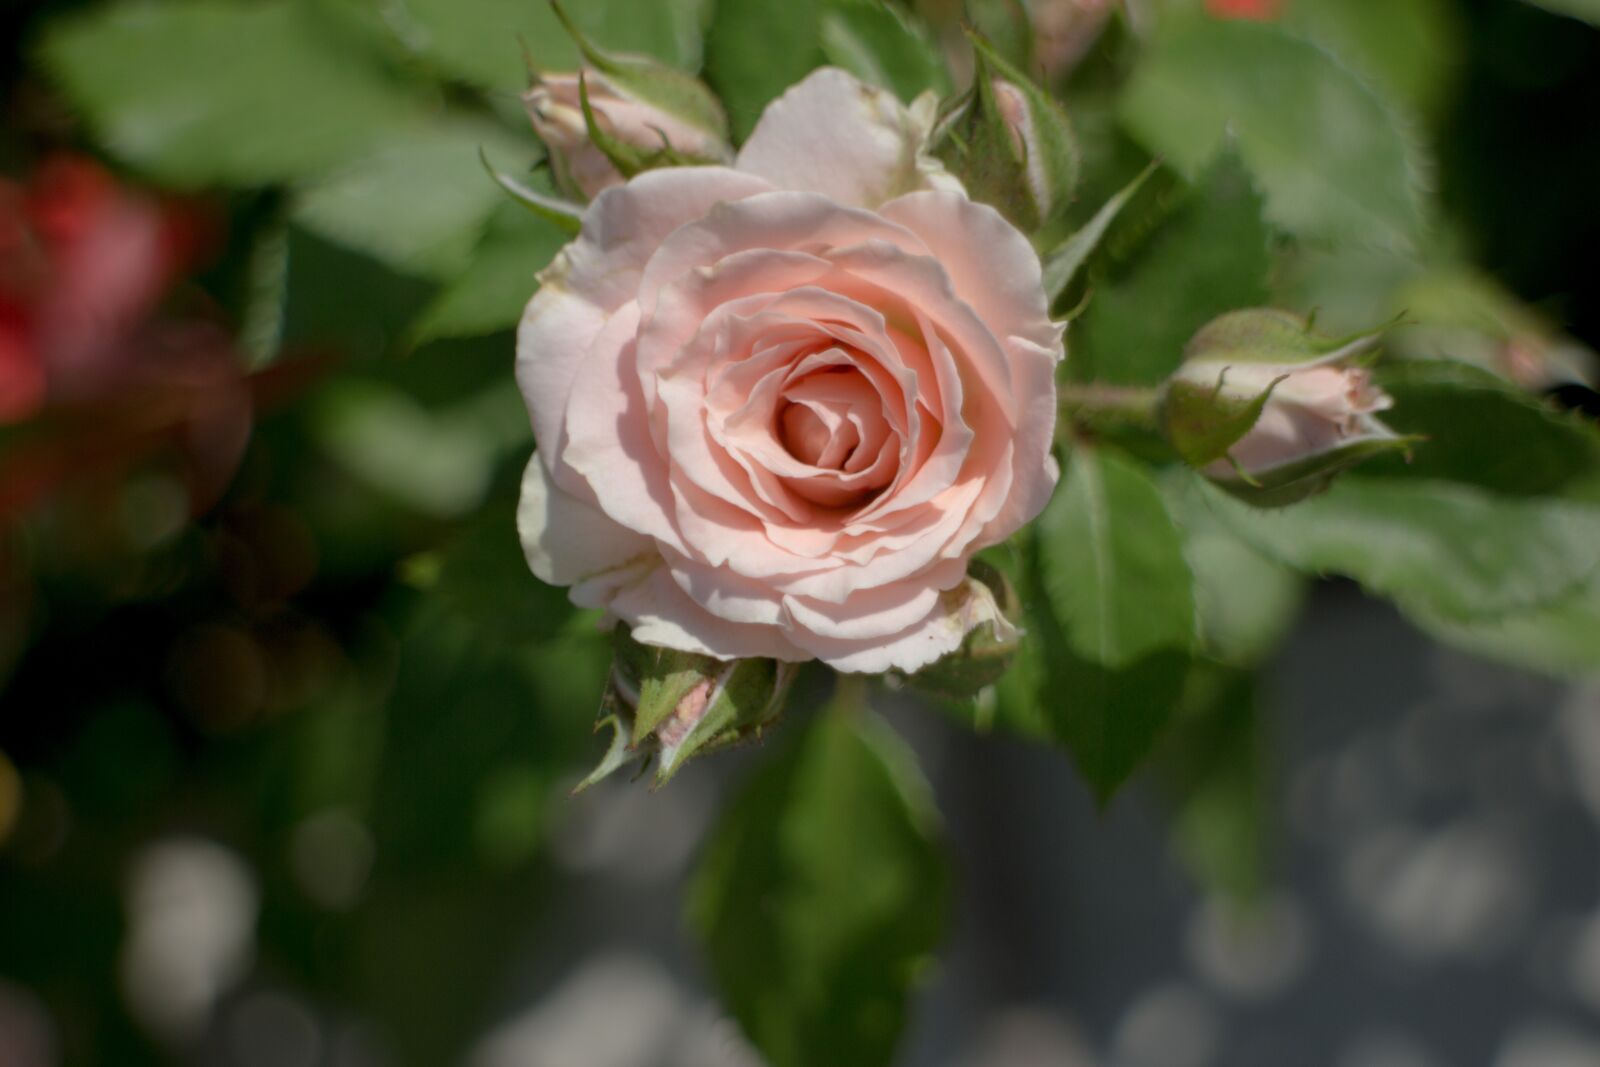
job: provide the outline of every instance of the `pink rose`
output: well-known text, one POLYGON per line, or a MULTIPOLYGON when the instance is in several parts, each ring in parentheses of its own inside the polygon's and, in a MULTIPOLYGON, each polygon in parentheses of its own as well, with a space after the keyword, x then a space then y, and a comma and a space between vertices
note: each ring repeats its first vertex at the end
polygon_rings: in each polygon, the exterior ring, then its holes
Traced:
MULTIPOLYGON (((555 73, 541 76, 523 98, 535 132, 547 145, 561 183, 591 198, 607 187, 621 183, 623 179, 608 157, 590 140, 581 104, 578 73, 555 73)), ((586 70, 583 75, 591 108, 601 129, 623 143, 650 153, 668 145, 682 155, 713 160, 724 159, 729 152, 719 132, 630 95, 598 71, 586 70)))
POLYGON ((845 671, 914 670, 957 648, 968 631, 993 617, 992 604, 965 581, 969 556, 1011 534, 1043 509, 1058 476, 1051 454, 1062 329, 1049 318, 1038 258, 1026 238, 988 206, 973 202, 924 150, 932 99, 910 108, 838 70, 818 70, 769 107, 732 166, 656 169, 602 193, 587 210, 582 232, 546 270, 520 325, 517 368, 539 449, 524 478, 519 528, 532 569, 544 581, 571 585, 571 599, 627 622, 640 642, 722 657, 817 658, 845 671))

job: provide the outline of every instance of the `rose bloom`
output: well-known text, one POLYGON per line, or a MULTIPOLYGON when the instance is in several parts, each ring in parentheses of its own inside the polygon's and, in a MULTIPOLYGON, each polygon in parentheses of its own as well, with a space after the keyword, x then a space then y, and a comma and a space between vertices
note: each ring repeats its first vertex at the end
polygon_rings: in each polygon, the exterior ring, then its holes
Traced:
MULTIPOLYGON (((589 198, 624 180, 608 158, 589 138, 581 102, 579 76, 575 72, 543 75, 522 97, 535 131, 549 149, 561 183, 589 198)), ((708 159, 723 159, 727 149, 717 135, 667 111, 633 98, 613 86, 603 74, 590 70, 583 73, 590 105, 600 128, 623 143, 649 152, 669 145, 682 155, 708 159)))
POLYGON ((1329 452, 1357 441, 1396 437, 1375 415, 1393 406, 1392 398, 1372 383, 1366 369, 1330 364, 1316 364, 1299 368, 1269 364, 1239 363, 1217 368, 1197 364, 1182 371, 1198 380, 1215 380, 1220 374, 1222 395, 1243 400, 1253 399, 1272 386, 1272 392, 1253 428, 1228 450, 1232 458, 1212 462, 1203 472, 1212 477, 1227 479, 1238 477, 1234 464, 1251 476, 1264 475, 1276 469, 1329 452))
POLYGON ((1058 477, 1051 453, 1062 329, 1049 318, 1038 258, 1026 238, 988 206, 973 202, 922 148, 934 115, 931 96, 910 108, 838 70, 818 70, 769 107, 732 166, 652 170, 601 194, 586 212, 582 232, 546 270, 519 326, 518 373, 539 448, 524 478, 519 527, 533 571, 545 581, 572 585, 571 598, 628 623, 638 641, 721 657, 817 658, 845 671, 914 670, 957 648, 968 630, 992 617, 992 603, 965 580, 968 557, 1008 536, 1042 510, 1058 477))

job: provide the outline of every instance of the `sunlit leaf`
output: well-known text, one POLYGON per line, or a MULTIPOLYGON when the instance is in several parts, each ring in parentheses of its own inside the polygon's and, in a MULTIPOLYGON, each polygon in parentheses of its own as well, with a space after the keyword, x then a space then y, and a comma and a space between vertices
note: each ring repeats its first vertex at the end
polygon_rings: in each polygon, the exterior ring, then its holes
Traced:
POLYGON ((238 5, 211 0, 186 0, 176 3, 108 4, 53 24, 43 39, 39 53, 44 64, 108 149, 168 182, 189 185, 217 183, 251 186, 299 178, 355 156, 415 119, 415 101, 369 58, 344 46, 293 0, 238 5))
POLYGON ((531 139, 519 139, 492 123, 457 119, 401 130, 328 176, 303 184, 297 191, 294 220, 326 238, 372 256, 399 272, 444 279, 455 278, 468 267, 488 219, 506 197, 483 173, 478 151, 486 147, 496 159, 531 163, 538 151, 531 139))
POLYGON ((1191 579, 1180 539, 1158 490, 1140 466, 1113 453, 1082 447, 1074 451, 1063 482, 1038 524, 1038 551, 1044 587, 1067 642, 1078 656, 1111 669, 1125 668, 1155 652, 1171 649, 1187 651, 1193 642, 1195 621, 1191 579))
POLYGON ((1231 135, 1266 193, 1268 218, 1293 233, 1322 239, 1405 247, 1416 245, 1425 223, 1420 188, 1428 165, 1399 112, 1330 53, 1279 25, 1264 22, 1174 17, 1164 21, 1150 42, 1123 96, 1120 113, 1133 134, 1150 150, 1191 174, 1200 171, 1231 135))
POLYGON ((535 276, 570 238, 564 231, 514 204, 502 204, 495 213, 468 266, 425 307, 413 330, 418 343, 444 337, 467 336, 507 329, 515 325, 537 286, 535 276))

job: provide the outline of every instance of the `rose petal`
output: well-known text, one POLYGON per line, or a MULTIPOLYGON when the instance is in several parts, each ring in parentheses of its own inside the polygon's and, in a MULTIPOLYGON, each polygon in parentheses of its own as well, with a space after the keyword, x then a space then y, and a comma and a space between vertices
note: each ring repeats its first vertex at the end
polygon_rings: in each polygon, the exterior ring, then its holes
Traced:
POLYGON ((822 193, 842 203, 871 208, 914 189, 939 187, 959 191, 959 184, 925 153, 930 116, 907 110, 890 92, 863 83, 836 67, 818 69, 769 105, 736 158, 738 170, 762 176, 783 188, 822 193))
POLYGON ((535 576, 548 583, 573 586, 569 594, 576 604, 592 607, 602 606, 616 588, 637 578, 660 559, 652 540, 614 522, 597 509, 557 487, 537 452, 525 468, 517 514, 517 528, 527 560, 535 576))

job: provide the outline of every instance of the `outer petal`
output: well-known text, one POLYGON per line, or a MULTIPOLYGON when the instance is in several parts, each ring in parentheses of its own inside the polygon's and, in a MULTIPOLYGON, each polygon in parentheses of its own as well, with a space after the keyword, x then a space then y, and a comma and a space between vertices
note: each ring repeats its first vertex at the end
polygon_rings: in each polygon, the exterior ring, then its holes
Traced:
POLYGON ((902 196, 881 207, 880 215, 912 231, 921 239, 949 277, 957 295, 975 310, 997 337, 1019 336, 1059 353, 1063 328, 1050 320, 1039 258, 1029 241, 994 208, 946 192, 924 191, 902 196))
POLYGON ((518 330, 517 377, 534 426, 536 439, 546 451, 558 447, 562 416, 580 364, 609 315, 636 297, 644 264, 674 229, 707 213, 714 204, 772 190, 770 185, 758 178, 721 167, 681 167, 648 171, 624 186, 607 189, 587 209, 581 234, 562 250, 539 278, 541 285, 528 304, 518 330))
POLYGON ((737 157, 737 169, 763 177, 783 188, 822 193, 842 203, 871 208, 911 190, 938 187, 959 191, 960 186, 924 151, 932 114, 925 107, 909 111, 889 91, 866 85, 842 70, 822 67, 770 104, 737 157))
POLYGON ((641 643, 655 645, 727 659, 750 657, 768 657, 789 661, 803 661, 814 657, 792 644, 779 627, 731 622, 712 615, 681 590, 663 565, 656 568, 644 579, 619 591, 609 605, 611 612, 632 625, 632 636, 641 643))
POLYGON ((534 575, 547 583, 572 586, 572 600, 585 606, 601 606, 619 587, 635 580, 660 560, 652 540, 618 525, 597 509, 557 487, 537 453, 525 468, 516 521, 524 552, 534 575))

